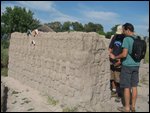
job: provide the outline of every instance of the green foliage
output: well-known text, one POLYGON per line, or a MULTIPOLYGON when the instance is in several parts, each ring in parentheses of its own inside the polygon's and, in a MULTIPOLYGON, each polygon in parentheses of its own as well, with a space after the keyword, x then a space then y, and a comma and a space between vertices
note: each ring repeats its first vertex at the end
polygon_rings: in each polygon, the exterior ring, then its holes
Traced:
POLYGON ((78 31, 83 31, 84 29, 83 25, 81 23, 77 22, 72 22, 73 30, 78 31))
POLYGON ((84 25, 84 30, 87 32, 93 32, 91 31, 96 32, 95 27, 94 29, 94 24, 92 22, 88 22, 90 23, 84 25))
POLYGON ((111 28, 112 31, 110 32, 113 34, 115 34, 117 30, 117 26, 120 24, 118 24, 111 28))
POLYGON ((77 112, 77 107, 73 107, 71 108, 67 107, 63 109, 63 112, 77 112))
POLYGON ((69 21, 66 22, 65 21, 62 27, 62 31, 69 31, 70 30, 70 26, 73 24, 69 21))
POLYGON ((1 25, 2 29, 1 30, 2 34, 6 34, 11 33, 16 31, 19 32, 27 32, 28 29, 34 29, 38 27, 40 22, 38 20, 34 19, 33 18, 33 14, 30 10, 28 11, 27 12, 25 8, 21 8, 21 7, 16 6, 12 9, 11 7, 6 7, 6 10, 3 14, 2 12, 1 19, 1 23, 3 23, 3 25, 1 25))
POLYGON ((116 25, 111 28, 111 31, 110 31, 106 33, 105 32, 105 37, 109 39, 110 39, 112 35, 116 34, 117 28, 117 27, 119 24, 116 25))
MULTIPOLYGON (((1 39, 1 45, 4 49, 8 49, 9 47, 9 42, 10 44, 9 39, 1 39)), ((1 47, 1 49, 2 49, 2 48, 1 47)))
POLYGON ((62 30, 62 24, 60 22, 56 21, 57 22, 52 22, 45 25, 47 25, 56 32, 61 32, 62 30))
POLYGON ((103 31, 98 31, 97 33, 101 35, 105 35, 105 32, 103 31))
POLYGON ((84 31, 89 32, 96 32, 102 35, 104 35, 105 34, 103 28, 104 27, 100 24, 95 24, 91 22, 89 22, 89 23, 84 25, 84 31))
POLYGON ((147 46, 147 51, 146 52, 145 59, 146 63, 149 63, 149 46, 147 46))
POLYGON ((44 23, 47 25, 51 28, 56 32, 60 32, 71 31, 76 31, 91 32, 96 32, 101 35, 105 35, 105 33, 103 29, 103 26, 100 24, 95 24, 91 22, 87 23, 89 24, 82 25, 81 23, 77 22, 69 22, 71 21, 64 22, 62 25, 60 22, 56 21, 54 22, 48 23, 44 23))
POLYGON ((8 76, 8 68, 1 68, 1 76, 8 76))
POLYGON ((18 103, 16 102, 18 101, 14 101, 14 102, 11 103, 13 104, 18 103))
POLYGON ((8 39, 1 39, 1 75, 6 76, 8 76, 8 57, 9 59, 8 55, 9 41, 8 39))
POLYGON ((34 110, 34 108, 30 108, 26 111, 30 111, 34 110))
POLYGON ((14 90, 13 92, 12 90, 12 96, 14 94, 18 94, 19 92, 14 90))
POLYGON ((105 35, 106 38, 110 39, 113 34, 112 32, 107 32, 105 35))
POLYGON ((9 66, 8 65, 8 49, 4 49, 2 45, 1 46, 1 68, 9 66))
POLYGON ((51 105, 55 106, 59 101, 54 99, 53 97, 49 97, 48 95, 48 103, 51 105))

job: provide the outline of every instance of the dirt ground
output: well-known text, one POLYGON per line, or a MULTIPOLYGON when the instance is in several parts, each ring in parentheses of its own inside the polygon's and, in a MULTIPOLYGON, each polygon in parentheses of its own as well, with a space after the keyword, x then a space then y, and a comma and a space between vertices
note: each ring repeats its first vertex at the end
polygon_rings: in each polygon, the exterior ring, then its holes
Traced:
MULTIPOLYGON (((62 112, 63 110, 60 106, 59 104, 55 105, 51 104, 48 100, 48 97, 39 93, 37 90, 33 89, 30 87, 22 84, 18 81, 10 77, 1 77, 1 81, 9 88, 7 102, 7 108, 6 112, 41 112, 39 111, 46 112, 62 112)), ((138 86, 138 94, 136 108, 136 112, 149 112, 149 69, 148 72, 145 72, 146 67, 148 70, 149 66, 147 65, 143 65, 142 64, 143 68, 141 68, 140 72, 145 73, 147 74, 142 76, 145 76, 141 80, 138 86)), ((114 97, 110 100, 112 104, 112 112, 119 112, 117 109, 118 106, 122 106, 121 102, 118 103, 116 102, 114 97)))

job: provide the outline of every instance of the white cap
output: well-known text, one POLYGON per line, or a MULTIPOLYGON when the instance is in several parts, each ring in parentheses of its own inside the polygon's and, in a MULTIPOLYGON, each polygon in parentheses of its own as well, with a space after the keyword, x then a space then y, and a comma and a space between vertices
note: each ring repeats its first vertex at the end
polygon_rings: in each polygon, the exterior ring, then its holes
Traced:
POLYGON ((116 34, 122 34, 123 31, 122 26, 123 25, 118 25, 117 28, 116 34))

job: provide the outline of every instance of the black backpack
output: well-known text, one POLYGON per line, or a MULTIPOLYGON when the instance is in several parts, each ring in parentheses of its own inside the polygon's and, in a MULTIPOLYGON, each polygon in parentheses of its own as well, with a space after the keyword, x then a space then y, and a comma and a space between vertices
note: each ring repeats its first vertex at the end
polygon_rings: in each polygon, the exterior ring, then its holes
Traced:
POLYGON ((140 62, 142 58, 143 59, 145 57, 146 51, 147 46, 145 41, 144 40, 140 40, 142 39, 138 36, 136 38, 129 36, 135 41, 133 42, 132 53, 130 55, 134 60, 136 62, 140 62))

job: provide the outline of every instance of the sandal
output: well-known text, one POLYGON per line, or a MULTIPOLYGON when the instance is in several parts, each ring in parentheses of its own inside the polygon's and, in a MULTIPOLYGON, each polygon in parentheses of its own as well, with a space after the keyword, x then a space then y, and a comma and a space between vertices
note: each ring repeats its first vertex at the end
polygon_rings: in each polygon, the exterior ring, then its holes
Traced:
POLYGON ((132 108, 131 106, 131 112, 136 112, 135 107, 132 108))
POLYGON ((117 109, 122 112, 130 112, 130 110, 128 111, 124 108, 126 107, 118 107, 117 109))

